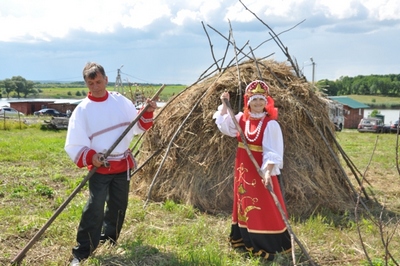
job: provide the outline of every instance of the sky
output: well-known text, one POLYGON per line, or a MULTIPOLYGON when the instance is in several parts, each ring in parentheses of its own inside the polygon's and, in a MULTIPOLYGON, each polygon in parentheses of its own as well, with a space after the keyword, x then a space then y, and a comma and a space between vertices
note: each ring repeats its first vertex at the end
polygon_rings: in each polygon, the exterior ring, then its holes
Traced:
POLYGON ((278 35, 281 41, 309 81, 325 79, 336 80, 343 76, 400 74, 400 1, 395 0, 250 0, 69 0, 0 0, 0 80, 20 76, 33 81, 61 81, 65 82, 82 81, 82 69, 87 62, 92 61, 103 64, 110 82, 115 82, 120 69, 122 82, 192 85, 214 62, 214 57, 218 60, 225 56, 227 61, 235 60, 235 52, 232 44, 227 51, 227 39, 231 30, 236 47, 246 46, 244 50, 249 52, 251 46, 256 57, 266 57, 281 62, 288 60, 275 41, 271 40, 272 31, 278 35))

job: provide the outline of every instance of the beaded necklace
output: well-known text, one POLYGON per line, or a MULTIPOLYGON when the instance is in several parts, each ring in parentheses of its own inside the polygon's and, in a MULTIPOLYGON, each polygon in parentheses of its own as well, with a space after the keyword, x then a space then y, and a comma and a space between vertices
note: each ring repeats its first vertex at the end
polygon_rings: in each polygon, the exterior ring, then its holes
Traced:
POLYGON ((257 128, 253 131, 251 133, 250 128, 250 120, 247 120, 245 126, 245 135, 248 141, 253 142, 259 137, 261 130, 264 118, 265 118, 265 111, 264 113, 258 114, 255 115, 255 114, 250 113, 250 117, 259 118, 263 117, 262 118, 259 122, 257 128), (255 134, 257 135, 253 138, 250 138, 249 135, 254 135, 255 134))

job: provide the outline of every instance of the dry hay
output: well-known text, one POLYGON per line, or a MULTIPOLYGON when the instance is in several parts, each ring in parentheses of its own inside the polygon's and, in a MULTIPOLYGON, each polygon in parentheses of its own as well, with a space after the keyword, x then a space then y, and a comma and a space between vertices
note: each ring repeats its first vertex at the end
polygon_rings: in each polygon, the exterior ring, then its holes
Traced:
MULTIPOLYGON (((219 98, 223 90, 229 90, 231 97, 231 104, 236 114, 238 110, 238 67, 229 67, 224 72, 187 88, 179 95, 172 99, 159 113, 152 129, 145 134, 138 158, 143 165, 139 172, 133 176, 133 190, 142 197, 147 197, 151 183, 155 181, 151 191, 150 200, 161 201, 168 199, 193 205, 201 210, 210 212, 231 211, 233 191, 233 170, 237 140, 223 135, 218 130, 212 116, 221 102, 219 98)), ((340 167, 332 154, 335 150, 332 137, 332 124, 329 119, 325 101, 310 89, 310 84, 294 75, 292 68, 285 63, 281 63, 271 60, 264 60, 258 63, 262 79, 270 85, 270 92, 279 111, 279 120, 285 141, 284 165, 282 175, 286 200, 290 214, 297 216, 308 215, 322 208, 326 208, 336 212, 347 209, 352 202, 351 195, 351 187, 341 173, 340 167)), ((252 62, 246 62, 239 65, 242 90, 252 80, 259 79, 257 66, 252 62)))

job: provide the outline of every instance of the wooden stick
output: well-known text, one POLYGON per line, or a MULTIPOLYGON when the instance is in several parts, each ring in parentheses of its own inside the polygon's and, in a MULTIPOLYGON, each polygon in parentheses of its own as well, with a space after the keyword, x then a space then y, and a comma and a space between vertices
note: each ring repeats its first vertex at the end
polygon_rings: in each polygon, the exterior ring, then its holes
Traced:
POLYGON ((239 1, 245 8, 247 10, 251 13, 264 25, 274 34, 269 33, 278 46, 280 48, 287 58, 287 59, 291 64, 294 70, 298 77, 302 77, 302 73, 300 73, 288 51, 288 48, 284 46, 278 35, 276 34, 270 26, 263 21, 253 12, 240 0, 239 1))
MULTIPOLYGON (((59 207, 55 212, 45 224, 34 236, 22 250, 15 256, 11 262, 11 264, 19 264, 25 256, 28 251, 41 236, 63 210, 82 188, 90 178, 91 178, 98 168, 94 166, 86 176, 70 195, 59 207)), ((114 143, 106 152, 104 155, 104 158, 107 158, 118 144, 138 121, 148 109, 150 105, 146 103, 146 105, 139 113, 136 117, 114 143)), ((166 85, 162 85, 160 89, 156 93, 151 100, 155 100, 164 88, 166 85)))
POLYGON ((230 29, 229 34, 230 38, 232 38, 233 45, 234 49, 236 65, 238 78, 238 92, 237 94, 239 98, 239 102, 238 100, 239 105, 238 107, 240 111, 242 109, 241 106, 242 93, 241 84, 241 80, 239 64, 237 52, 237 49, 236 42, 233 36, 233 32, 232 27, 230 21, 231 20, 227 20, 229 21, 229 25, 230 29))
POLYGON ((220 66, 219 66, 214 54, 213 46, 211 42, 211 40, 205 27, 203 21, 201 22, 204 30, 208 39, 211 50, 212 57, 219 72, 221 71, 221 70, 220 66))
MULTIPOLYGON (((228 112, 231 117, 233 122, 234 122, 235 126, 239 133, 243 144, 248 155, 255 167, 257 171, 261 178, 263 178, 264 174, 254 157, 249 147, 248 146, 245 136, 240 126, 235 117, 235 115, 232 110, 230 103, 227 98, 223 98, 224 102, 227 107, 228 112)), ((280 213, 290 235, 293 242, 293 238, 299 246, 302 251, 310 261, 311 265, 315 265, 308 253, 303 246, 296 236, 294 234, 284 211, 279 201, 270 184, 267 187, 267 188, 273 198, 276 205, 280 213)))
MULTIPOLYGON (((207 89, 197 100, 195 104, 193 106, 191 110, 187 115, 173 135, 164 154, 162 162, 160 163, 157 171, 155 175, 154 176, 149 188, 146 200, 142 208, 146 208, 151 198, 151 195, 153 187, 160 172, 164 164, 173 142, 182 128, 193 112, 198 106, 207 93, 207 89)), ((222 74, 223 73, 219 74, 222 75, 222 74)))

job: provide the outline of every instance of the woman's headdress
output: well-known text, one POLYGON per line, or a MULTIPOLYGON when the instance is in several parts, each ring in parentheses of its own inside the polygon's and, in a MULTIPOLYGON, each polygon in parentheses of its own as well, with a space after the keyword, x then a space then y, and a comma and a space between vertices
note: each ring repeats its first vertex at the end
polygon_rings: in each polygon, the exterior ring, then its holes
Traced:
POLYGON ((247 116, 249 113, 249 103, 253 100, 259 98, 263 98, 266 102, 265 110, 266 110, 268 116, 272 119, 277 119, 278 115, 278 111, 277 110, 274 106, 274 101, 270 95, 269 94, 269 89, 268 85, 264 82, 260 80, 255 80, 248 84, 245 91, 244 100, 244 114, 247 116))

